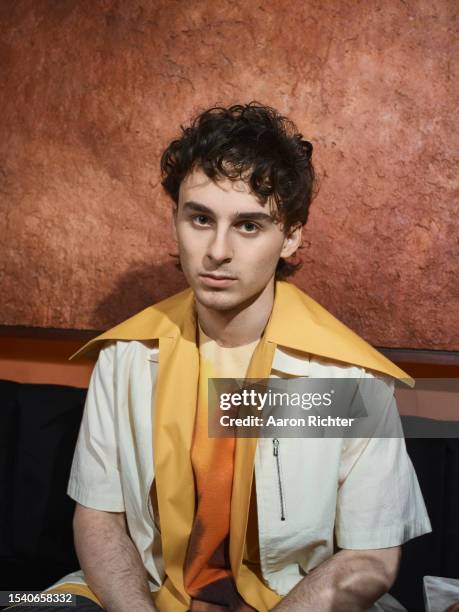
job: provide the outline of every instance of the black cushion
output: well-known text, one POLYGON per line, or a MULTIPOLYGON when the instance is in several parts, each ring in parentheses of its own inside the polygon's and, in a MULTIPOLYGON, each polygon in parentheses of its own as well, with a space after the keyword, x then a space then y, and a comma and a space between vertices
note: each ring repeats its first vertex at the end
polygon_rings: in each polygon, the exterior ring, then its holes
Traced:
POLYGON ((65 494, 74 450, 80 426, 87 390, 57 385, 21 384, 9 381, 0 381, 0 570, 1 590, 14 588, 21 589, 40 590, 70 571, 76 570, 79 566, 73 543, 72 520, 75 503, 65 494))

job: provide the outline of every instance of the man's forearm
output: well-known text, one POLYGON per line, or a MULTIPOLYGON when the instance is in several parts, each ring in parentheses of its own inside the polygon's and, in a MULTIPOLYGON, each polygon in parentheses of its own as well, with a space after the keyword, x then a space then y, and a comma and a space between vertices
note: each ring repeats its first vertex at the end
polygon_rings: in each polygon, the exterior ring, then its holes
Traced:
POLYGON ((320 565, 303 578, 272 610, 278 612, 332 612, 361 612, 366 610, 391 587, 397 572, 400 555, 399 547, 367 551, 342 550, 320 565))
POLYGON ((147 574, 137 550, 126 530, 124 513, 104 513, 88 510, 93 514, 84 513, 79 519, 76 515, 74 522, 75 548, 88 585, 108 612, 124 612, 128 610, 132 612, 146 612, 155 610, 148 584, 147 574))

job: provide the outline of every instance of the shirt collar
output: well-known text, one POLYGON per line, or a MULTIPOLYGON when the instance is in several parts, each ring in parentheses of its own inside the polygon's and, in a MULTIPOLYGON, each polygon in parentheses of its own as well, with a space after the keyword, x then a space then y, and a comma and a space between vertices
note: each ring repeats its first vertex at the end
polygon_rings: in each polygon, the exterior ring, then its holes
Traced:
MULTIPOLYGON (((273 308, 264 333, 268 342, 304 353, 316 355, 336 361, 372 369, 402 380, 412 387, 415 383, 406 373, 335 317, 317 302, 293 284, 283 281, 276 281, 273 308)), ((84 354, 95 357, 104 340, 151 340, 163 337, 175 338, 184 333, 185 329, 196 329, 196 315, 194 305, 194 293, 190 287, 183 291, 145 309, 88 342, 69 358, 71 359, 84 354), (184 325, 191 316, 194 325, 184 325)), ((196 336, 186 339, 196 343, 196 336)))

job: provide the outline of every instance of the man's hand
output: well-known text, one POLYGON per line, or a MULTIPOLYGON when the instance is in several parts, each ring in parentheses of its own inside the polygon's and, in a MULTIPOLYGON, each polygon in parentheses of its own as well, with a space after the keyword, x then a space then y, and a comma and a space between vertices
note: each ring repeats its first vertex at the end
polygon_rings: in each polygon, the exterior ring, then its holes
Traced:
POLYGON ((401 546, 388 548, 368 550, 341 550, 313 570, 298 583, 272 610, 278 612, 345 612, 363 612, 372 606, 375 601, 390 589, 397 575, 401 556, 401 546))
POLYGON ((109 612, 154 612, 155 610, 148 584, 147 574, 137 550, 128 534, 124 512, 107 512, 88 508, 77 503, 73 522, 75 549, 88 585, 101 602, 104 608, 109 612))

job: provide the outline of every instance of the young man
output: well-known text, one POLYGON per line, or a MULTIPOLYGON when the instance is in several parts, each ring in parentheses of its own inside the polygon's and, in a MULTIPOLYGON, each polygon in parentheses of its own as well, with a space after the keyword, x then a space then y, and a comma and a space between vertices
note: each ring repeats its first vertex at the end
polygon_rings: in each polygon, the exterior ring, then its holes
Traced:
POLYGON ((368 609, 390 589, 397 572, 402 543, 432 530, 414 471, 406 452, 403 438, 211 438, 207 429, 207 386, 209 378, 381 378, 387 393, 378 406, 382 422, 397 411, 393 395, 394 379, 408 376, 286 279, 299 266, 289 260, 299 249, 314 189, 312 147, 288 120, 268 107, 255 103, 206 110, 169 145, 162 158, 163 185, 174 203, 173 224, 181 267, 190 287, 146 309, 88 343, 78 354, 91 350, 98 358, 91 380, 67 492, 77 503, 74 522, 76 548, 82 569, 46 590, 77 593, 90 609, 173 612, 186 611, 339 611, 368 609))

